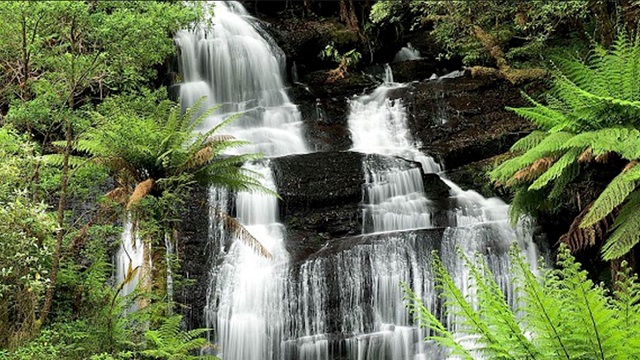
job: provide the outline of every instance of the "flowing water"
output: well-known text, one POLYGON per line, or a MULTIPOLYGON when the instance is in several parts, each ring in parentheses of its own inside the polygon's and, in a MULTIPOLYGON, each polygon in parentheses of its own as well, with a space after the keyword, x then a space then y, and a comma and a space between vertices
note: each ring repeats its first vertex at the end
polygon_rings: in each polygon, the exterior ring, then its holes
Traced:
MULTIPOLYGON (((405 309, 400 282, 407 283, 432 311, 441 313, 434 287, 431 252, 438 249, 446 267, 454 274, 456 281, 466 292, 468 272, 455 252, 458 247, 468 254, 478 251, 483 255, 512 302, 515 292, 508 280, 508 248, 515 239, 534 265, 537 254, 530 230, 524 226, 514 229, 508 225, 507 214, 508 205, 497 199, 486 199, 474 192, 462 190, 450 181, 443 179, 452 188, 445 209, 425 196, 423 173, 442 173, 438 163, 418 150, 420 146, 409 134, 407 112, 398 91, 405 85, 393 83, 391 71, 387 66, 387 82, 371 93, 352 100, 349 119, 354 151, 385 156, 366 156, 361 169, 364 179, 362 204, 363 218, 361 243, 342 251, 314 255, 302 264, 291 264, 284 243, 287 232, 279 222, 277 201, 272 195, 251 193, 230 194, 218 189, 211 189, 211 238, 214 250, 206 310, 207 327, 212 328, 218 356, 226 360, 409 360, 444 358, 443 350, 421 340, 425 335, 405 309), (258 255, 251 247, 236 239, 218 218, 221 211, 231 211, 273 256, 269 258, 258 255), (447 228, 435 228, 433 219, 436 212, 446 213, 447 228)), ((221 105, 200 127, 207 130, 232 114, 242 113, 241 117, 223 131, 253 144, 237 150, 241 152, 262 152, 268 159, 245 166, 262 175, 265 186, 275 190, 273 175, 269 167, 269 158, 309 151, 301 134, 301 115, 286 95, 283 83, 284 56, 281 51, 238 2, 216 2, 212 27, 201 26, 177 33, 176 42, 180 49, 180 63, 184 80, 180 90, 183 107, 190 107, 198 98, 205 97, 205 106, 221 105)))
MULTIPOLYGON (((215 2, 212 27, 199 26, 192 30, 180 31, 175 38, 181 52, 180 64, 184 79, 180 90, 183 107, 190 107, 199 97, 206 96, 205 106, 220 105, 218 109, 202 123, 200 130, 208 130, 233 114, 241 113, 240 117, 222 130, 238 139, 250 141, 249 145, 235 151, 243 153, 261 152, 266 158, 309 151, 300 131, 301 119, 297 107, 290 102, 283 85, 284 57, 282 52, 238 2, 215 2)), ((214 329, 215 342, 220 348, 219 356, 225 359, 262 360, 273 358, 280 350, 281 335, 285 319, 283 298, 288 268, 289 257, 284 247, 284 228, 277 220, 277 199, 268 193, 241 192, 235 196, 235 207, 237 219, 273 256, 267 259, 243 242, 219 240, 217 257, 223 261, 212 270, 206 310, 207 326, 214 329)), ((275 190, 268 160, 245 165, 247 169, 261 175, 265 187, 275 190)), ((212 189, 212 198, 228 201, 229 195, 218 189, 212 189)), ((225 233, 224 240, 231 235, 225 233)))
POLYGON ((394 62, 395 62, 420 59, 421 58, 421 54, 420 53, 417 49, 413 48, 411 44, 407 42, 407 46, 401 48, 396 54, 394 58, 394 62))

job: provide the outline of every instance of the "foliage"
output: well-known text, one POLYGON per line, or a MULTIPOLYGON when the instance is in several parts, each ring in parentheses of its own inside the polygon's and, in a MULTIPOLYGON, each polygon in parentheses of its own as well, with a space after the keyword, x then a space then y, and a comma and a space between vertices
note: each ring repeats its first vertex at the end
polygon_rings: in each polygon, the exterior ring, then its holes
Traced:
POLYGON ((553 87, 546 97, 546 105, 529 98, 533 107, 510 109, 541 128, 513 145, 512 151, 520 154, 495 168, 490 174, 494 181, 513 187, 517 190, 512 209, 514 220, 522 212, 537 213, 555 203, 567 185, 579 176, 586 163, 604 161, 613 154, 624 160, 626 165, 582 216, 579 227, 595 233, 594 227, 619 211, 603 250, 603 258, 610 259, 620 257, 629 251, 640 239, 640 214, 638 210, 640 174, 640 77, 640 36, 632 40, 621 34, 608 52, 598 46, 587 62, 576 60, 561 60, 557 62, 558 71, 554 76, 553 87))
POLYGON ((320 52, 319 56, 323 59, 332 61, 339 64, 338 67, 331 72, 330 81, 334 81, 345 77, 345 74, 347 74, 350 67, 356 66, 361 59, 362 55, 355 49, 350 50, 344 53, 340 53, 340 52, 333 44, 329 44, 320 52))
POLYGON ((455 333, 448 330, 422 303, 406 286, 408 305, 422 326, 433 330, 428 338, 449 349, 452 354, 464 359, 472 359, 478 356, 490 359, 636 359, 640 354, 640 285, 636 276, 627 268, 621 272, 613 294, 601 286, 593 283, 564 246, 558 254, 557 269, 545 270, 541 276, 536 276, 521 256, 518 249, 514 247, 511 252, 511 274, 520 294, 513 308, 507 303, 505 295, 485 264, 480 260, 473 262, 465 258, 470 270, 470 283, 476 296, 474 300, 464 297, 439 259, 435 255, 434 269, 437 285, 447 313, 452 315, 457 329, 455 333), (471 343, 462 339, 474 339, 471 343))
MULTIPOLYGON (((217 135, 221 128, 233 120, 233 117, 204 133, 197 133, 193 131, 215 108, 204 112, 194 119, 195 114, 200 110, 198 104, 181 115, 179 106, 165 99, 158 93, 147 92, 136 96, 121 96, 108 99, 91 115, 97 126, 84 134, 75 146, 76 150, 89 156, 93 166, 105 166, 118 181, 118 187, 110 192, 110 197, 123 203, 129 209, 137 208, 151 214, 164 231, 171 228, 171 223, 179 219, 182 213, 180 205, 186 198, 190 189, 197 183, 207 186, 214 185, 237 191, 246 190, 265 190, 253 173, 242 167, 243 163, 258 158, 260 154, 223 155, 224 151, 247 144, 226 135, 217 135), (144 203, 140 201, 148 195, 154 197, 144 203), (151 205, 145 209, 137 204, 151 205)), ((73 163, 88 164, 80 158, 73 163)), ((52 156, 51 161, 60 161, 52 156)))
POLYGON ((496 0, 478 2, 470 1, 413 1, 393 2, 379 1, 373 5, 369 18, 375 25, 394 24, 409 24, 409 30, 431 25, 430 35, 439 43, 442 50, 439 56, 448 58, 454 56, 462 57, 465 64, 471 65, 486 64, 496 60, 487 46, 489 41, 504 49, 506 60, 511 61, 539 56, 540 52, 560 27, 572 22, 584 20, 588 9, 588 3, 584 1, 557 1, 507 2, 496 0))
MULTIPOLYGON (((208 329, 197 329, 189 331, 184 331, 181 326, 182 315, 175 315, 166 318, 163 324, 156 330, 147 330, 145 333, 145 338, 147 342, 147 349, 140 352, 145 356, 156 359, 187 360, 205 358, 202 356, 194 356, 190 354, 195 350, 199 350, 207 344, 207 340, 200 336, 205 334, 208 329)), ((210 359, 216 359, 213 357, 207 357, 210 359)))
POLYGON ((52 235, 55 228, 55 222, 46 212, 46 204, 34 201, 30 195, 31 184, 28 182, 38 161, 33 144, 6 127, 0 129, 0 236, 3 244, 0 250, 0 347, 10 347, 30 336, 36 324, 34 313, 38 309, 48 282, 47 277, 52 254, 52 235))

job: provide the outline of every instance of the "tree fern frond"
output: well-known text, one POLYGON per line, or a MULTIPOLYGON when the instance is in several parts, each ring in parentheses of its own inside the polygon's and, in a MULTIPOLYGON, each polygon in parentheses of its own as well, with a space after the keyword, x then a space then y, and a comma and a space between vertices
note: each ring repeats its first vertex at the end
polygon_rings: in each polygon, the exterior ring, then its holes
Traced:
POLYGON ((219 210, 215 209, 215 216, 223 222, 225 228, 236 234, 237 238, 238 239, 243 242, 262 256, 266 258, 271 259, 272 255, 267 248, 264 247, 238 220, 219 210))
POLYGON ((566 193, 567 186, 575 180, 580 174, 580 165, 577 163, 573 163, 568 166, 555 181, 553 186, 546 199, 554 201, 552 200, 560 199, 562 195, 566 193))
POLYGON ((564 152, 563 145, 573 136, 571 133, 562 132, 552 133, 546 137, 537 145, 520 156, 514 158, 506 161, 489 173, 492 180, 505 182, 520 170, 542 158, 550 156, 555 156, 564 152))
POLYGON ((549 130, 559 125, 565 124, 567 122, 567 118, 562 112, 551 109, 530 99, 536 106, 525 108, 515 108, 507 107, 506 109, 514 112, 520 116, 530 121, 542 129, 549 130))
POLYGON ((478 350, 485 352, 490 352, 493 358, 509 358, 509 353, 505 346, 496 338, 494 333, 483 320, 478 312, 473 307, 458 288, 439 258, 436 255, 433 259, 433 268, 436 275, 436 288, 441 291, 440 295, 447 310, 456 316, 457 324, 463 333, 480 335, 478 342, 485 346, 478 350))
POLYGON ((554 180, 561 176, 564 171, 570 166, 576 162, 582 153, 581 149, 574 148, 568 151, 541 175, 529 186, 529 190, 535 190, 540 189, 547 185, 549 182, 554 180))
POLYGON ((628 170, 621 173, 612 180, 596 200, 590 210, 584 218, 580 226, 584 228, 592 225, 602 219, 610 213, 617 207, 624 202, 628 195, 636 189, 640 175, 640 165, 637 164, 628 170))
POLYGON ((529 339, 525 335, 521 329, 515 314, 519 309, 511 309, 509 305, 506 301, 506 297, 490 272, 483 257, 476 254, 475 259, 473 263, 463 254, 466 266, 469 270, 476 289, 476 298, 482 315, 482 319, 496 336, 496 341, 500 342, 504 352, 508 353, 508 358, 515 359, 525 358, 534 359, 540 355, 529 339))
POLYGON ((556 297, 547 296, 545 288, 538 278, 530 271, 529 264, 524 261, 521 256, 518 249, 514 246, 511 250, 512 268, 517 283, 517 287, 522 293, 522 300, 524 304, 523 310, 527 319, 526 324, 529 330, 538 334, 542 346, 548 348, 545 350, 559 358, 570 360, 574 358, 570 351, 569 345, 564 337, 564 331, 559 327, 563 324, 560 319, 560 314, 563 305, 556 297))
POLYGON ((420 326, 434 331, 434 335, 429 336, 424 340, 433 340, 450 350, 452 355, 461 357, 466 360, 473 360, 471 353, 461 345, 455 338, 451 332, 447 330, 445 326, 430 312, 426 308, 423 303, 409 287, 405 282, 401 284, 405 294, 404 298, 410 313, 417 319, 420 326))
POLYGON ((613 211, 602 219, 587 227, 582 227, 580 226, 584 218, 590 210, 594 203, 591 203, 583 209, 573 221, 567 233, 566 233, 559 238, 559 242, 564 243, 572 253, 580 251, 600 243, 604 240, 615 218, 616 210, 613 211))
POLYGON ((595 156, 610 152, 615 152, 619 154, 624 158, 629 160, 633 160, 640 157, 640 130, 632 128, 618 127, 614 127, 599 130, 584 132, 573 137, 564 144, 562 148, 584 148, 589 147, 595 156))
POLYGON ((510 151, 514 152, 521 151, 527 151, 531 149, 537 145, 548 135, 545 131, 535 130, 528 135, 515 142, 511 147, 510 151))
POLYGON ((609 260, 617 258, 625 254, 633 248, 640 240, 640 210, 640 190, 635 190, 629 197, 628 201, 621 209, 613 225, 611 234, 602 249, 602 255, 605 260, 609 260))

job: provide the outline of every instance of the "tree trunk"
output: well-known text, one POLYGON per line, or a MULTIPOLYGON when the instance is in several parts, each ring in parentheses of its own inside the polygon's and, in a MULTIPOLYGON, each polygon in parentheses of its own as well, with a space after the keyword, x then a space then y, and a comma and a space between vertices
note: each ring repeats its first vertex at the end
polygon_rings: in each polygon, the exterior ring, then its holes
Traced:
MULTIPOLYGON (((51 310, 61 256, 63 241, 65 233, 64 230, 65 212, 66 206, 68 182, 69 178, 69 158, 71 153, 73 137, 71 119, 67 118, 66 121, 65 131, 66 143, 63 152, 63 161, 61 185, 60 195, 57 212, 57 222, 56 245, 50 277, 50 283, 46 292, 44 304, 40 317, 39 326, 44 324, 51 310)), ((70 102, 73 103, 72 99, 70 102)))

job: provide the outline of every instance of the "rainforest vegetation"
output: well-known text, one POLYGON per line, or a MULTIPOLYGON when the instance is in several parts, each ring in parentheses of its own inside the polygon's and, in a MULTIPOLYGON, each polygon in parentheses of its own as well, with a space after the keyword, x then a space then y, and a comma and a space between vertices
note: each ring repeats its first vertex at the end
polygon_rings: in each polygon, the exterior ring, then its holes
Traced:
MULTIPOLYGON (((208 17, 202 7, 180 1, 96 1, 13 1, 0 3, 0 200, 0 359, 170 359, 215 358, 199 350, 216 346, 206 340, 207 329, 184 329, 179 305, 170 296, 167 287, 189 286, 178 274, 182 259, 167 255, 167 240, 176 243, 183 211, 193 187, 214 185, 232 190, 266 191, 258 177, 240 166, 245 162, 259 158, 259 154, 225 155, 224 151, 245 144, 223 134, 226 122, 204 134, 193 131, 212 110, 203 110, 198 103, 184 113, 167 88, 181 79, 169 76, 176 66, 175 32, 208 17), (133 217, 154 266, 130 269, 124 281, 116 284, 112 259, 119 246, 125 216, 133 217), (131 295, 119 296, 123 286, 138 273, 146 278, 131 295), (174 283, 166 283, 170 271, 174 283)), ((554 267, 533 273, 514 249, 511 266, 522 298, 509 305, 486 266, 469 264, 478 300, 464 299, 438 261, 434 269, 443 301, 459 326, 455 335, 406 288, 408 306, 430 332, 430 337, 463 358, 546 359, 619 359, 640 357, 640 286, 637 281, 637 246, 640 234, 640 1, 503 1, 336 1, 334 9, 320 1, 306 0, 297 5, 286 3, 279 16, 305 21, 335 18, 357 41, 336 35, 311 57, 323 57, 332 81, 349 77, 373 62, 386 41, 405 34, 421 34, 434 59, 467 68, 473 76, 491 76, 520 86, 530 106, 508 108, 538 128, 512 146, 511 152, 500 157, 488 177, 508 194, 514 223, 523 216, 546 217, 570 213, 574 222, 550 242, 557 256, 554 267), (579 261, 584 252, 600 258, 598 276, 581 269, 579 261)), ((221 213, 230 228, 268 257, 269 253, 231 218, 221 213)), ((254 1, 257 12, 268 4, 254 1)))

